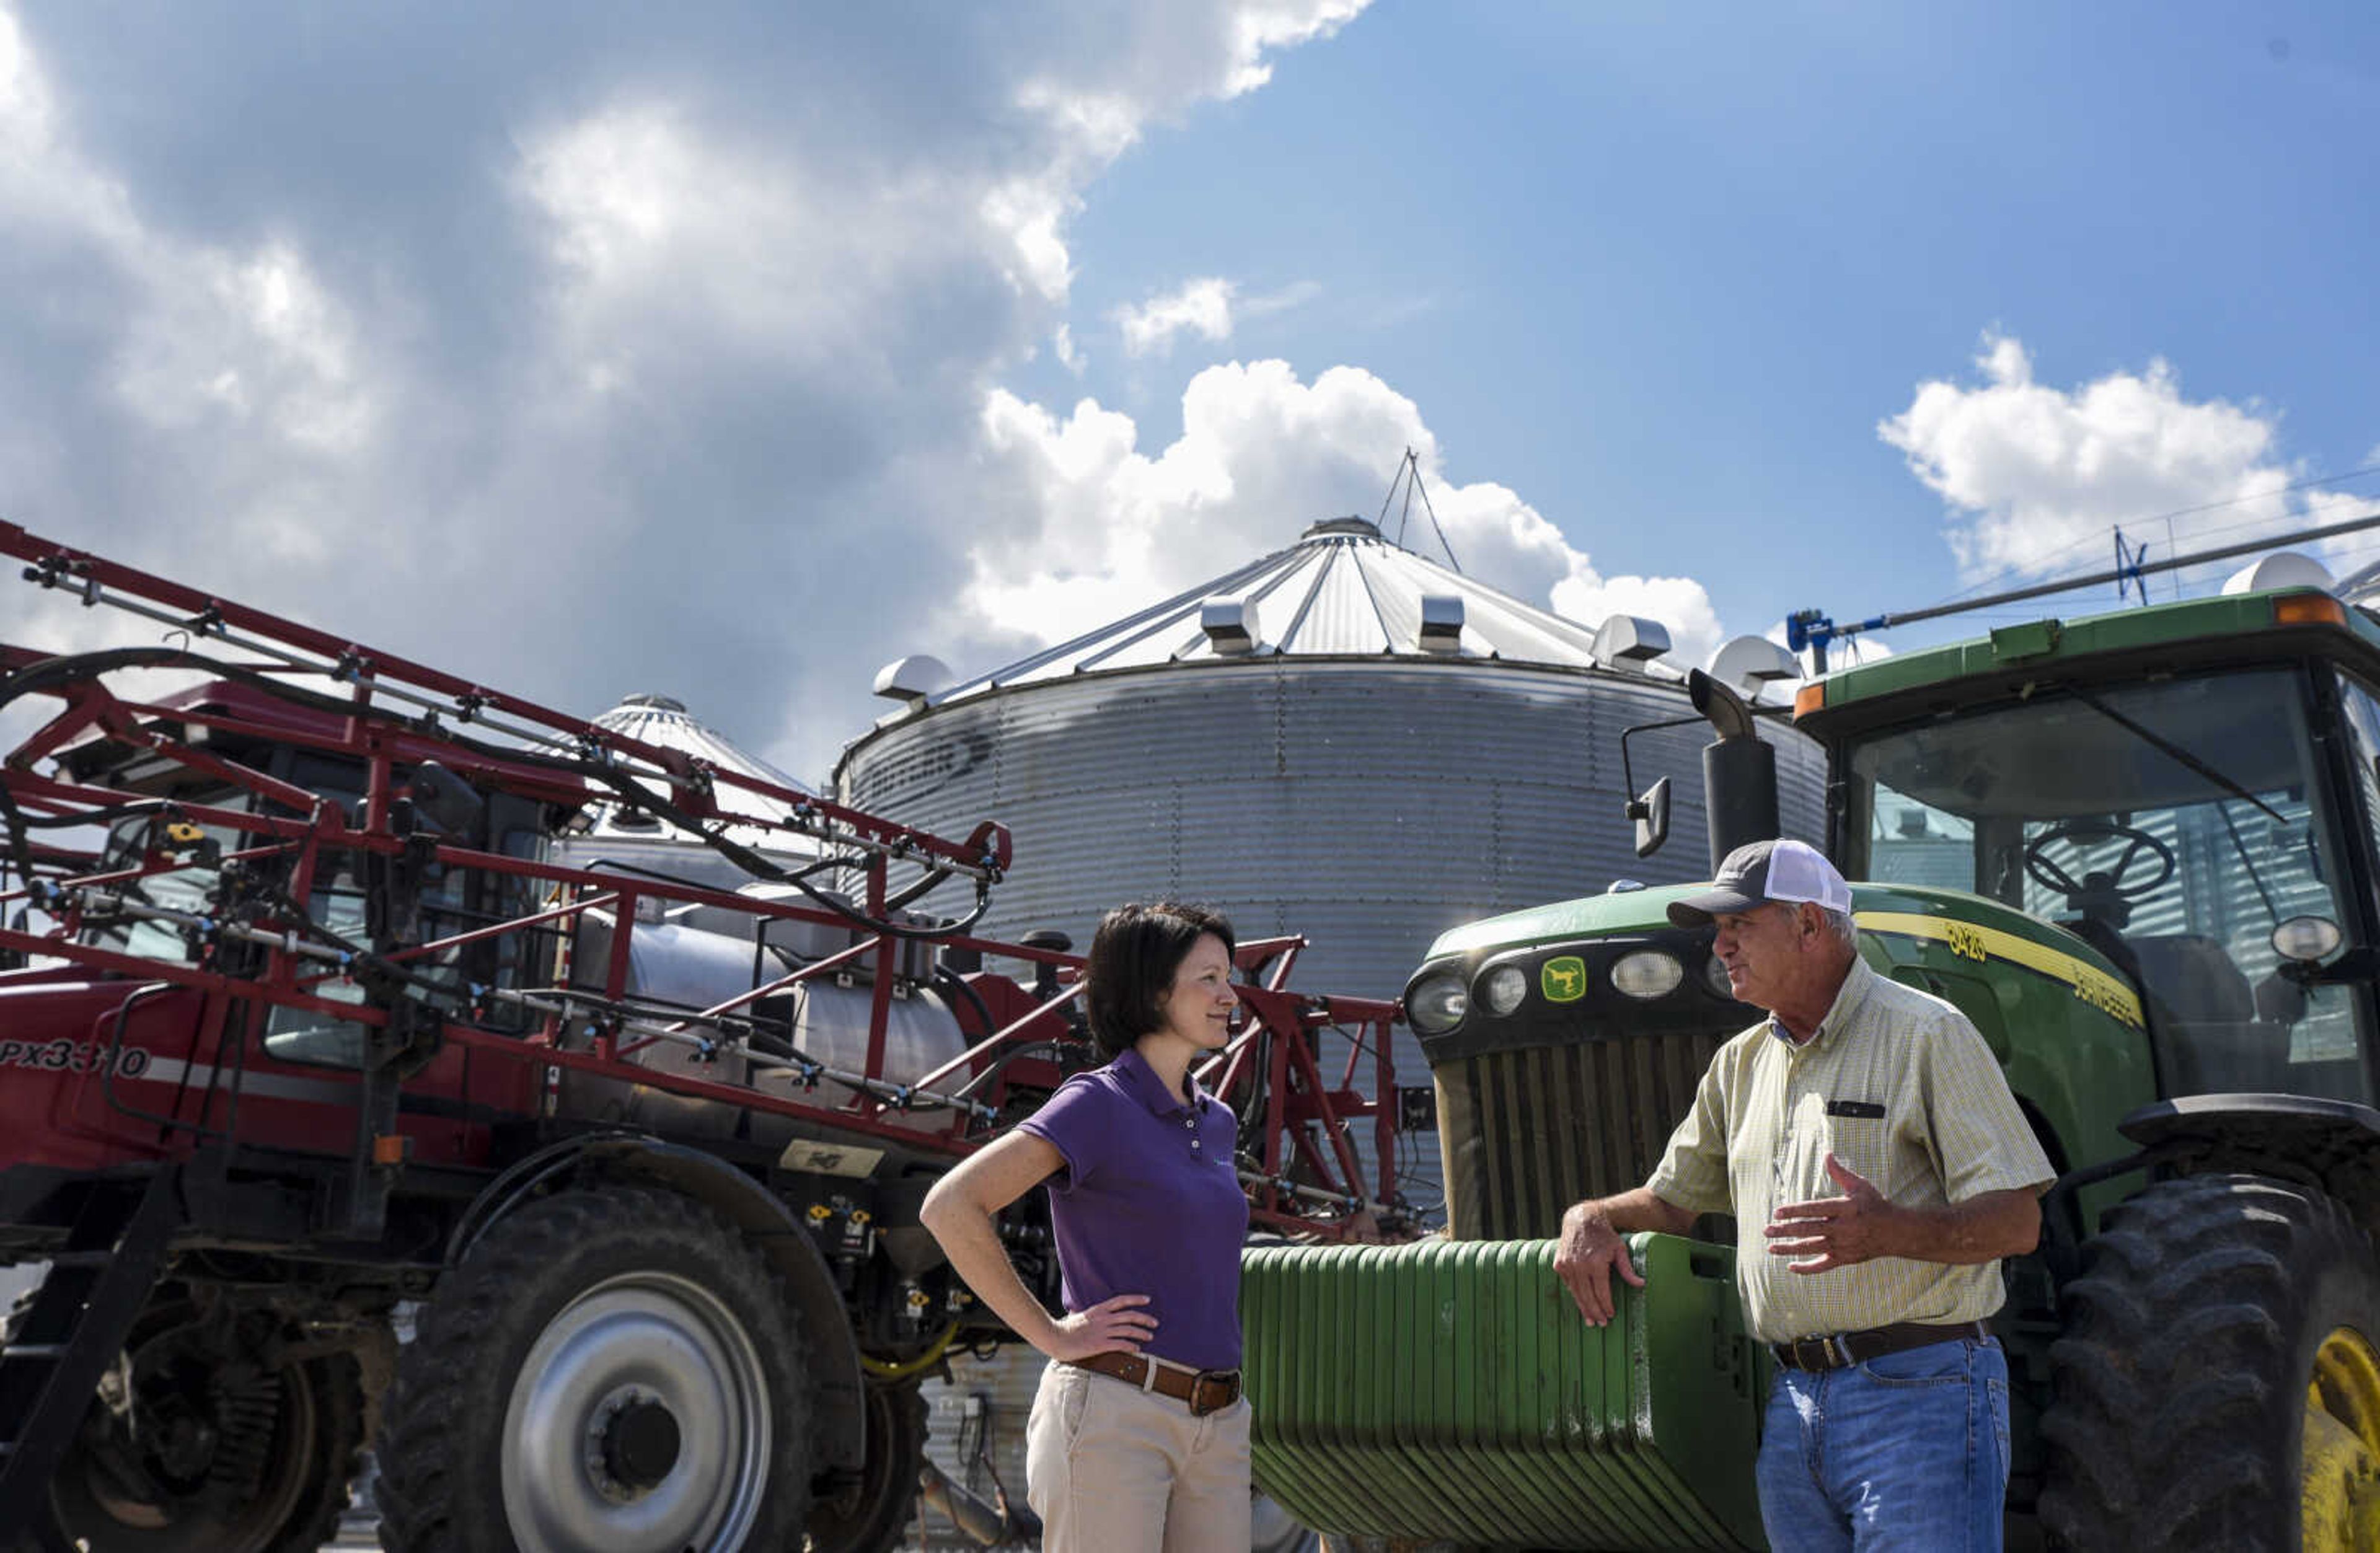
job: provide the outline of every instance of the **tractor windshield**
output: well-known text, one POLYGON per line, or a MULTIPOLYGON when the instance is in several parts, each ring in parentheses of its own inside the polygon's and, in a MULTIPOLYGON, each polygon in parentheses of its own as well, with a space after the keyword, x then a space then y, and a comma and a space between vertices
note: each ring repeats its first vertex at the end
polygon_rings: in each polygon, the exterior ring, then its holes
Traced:
POLYGON ((2105 688, 2044 687, 2025 700, 1855 740, 1843 764, 1850 780, 1846 863, 1853 878, 1970 890, 2070 928, 2105 952, 2141 989, 2168 1093, 2262 1090, 2369 1101, 2352 996, 2338 985, 2304 989, 2276 976, 2275 926, 2293 916, 2319 916, 2352 934, 2355 919, 2339 900, 2338 833, 2325 819, 2301 673, 2276 668, 2105 688))

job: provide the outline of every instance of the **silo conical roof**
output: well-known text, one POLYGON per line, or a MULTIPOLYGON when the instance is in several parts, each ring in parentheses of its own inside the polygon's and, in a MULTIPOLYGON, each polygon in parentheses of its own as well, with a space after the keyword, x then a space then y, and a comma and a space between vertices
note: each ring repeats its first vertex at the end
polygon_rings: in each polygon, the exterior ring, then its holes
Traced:
MULTIPOLYGON (((658 747, 682 752, 717 769, 806 794, 813 788, 748 752, 691 714, 682 701, 663 694, 632 694, 593 720, 597 725, 658 747)), ((625 812, 619 804, 606 804, 596 815, 589 833, 593 836, 650 837, 664 831, 649 818, 625 812)), ((715 800, 722 812, 782 820, 784 806, 732 784, 722 783, 715 787, 715 800)), ((728 834, 743 844, 772 852, 808 852, 812 849, 782 831, 735 827, 728 834)))
POLYGON ((995 689, 1099 672, 1266 657, 1467 659, 1594 671, 1594 627, 1582 625, 1391 542, 1368 520, 1349 516, 1314 524, 1293 543, 1099 628, 931 694, 925 704, 936 707, 995 689), (1232 651, 1205 627, 1206 606, 1220 599, 1252 603, 1258 629, 1247 649, 1232 651), (1422 631, 1427 612, 1445 620, 1443 600, 1458 601, 1460 627, 1431 646, 1422 631))
MULTIPOLYGON (((813 791, 807 784, 745 750, 690 714, 682 701, 665 695, 647 693, 626 696, 620 703, 594 719, 595 724, 655 746, 680 751, 722 770, 805 793, 813 791)), ((744 808, 758 801, 735 789, 722 789, 722 807, 744 808)))

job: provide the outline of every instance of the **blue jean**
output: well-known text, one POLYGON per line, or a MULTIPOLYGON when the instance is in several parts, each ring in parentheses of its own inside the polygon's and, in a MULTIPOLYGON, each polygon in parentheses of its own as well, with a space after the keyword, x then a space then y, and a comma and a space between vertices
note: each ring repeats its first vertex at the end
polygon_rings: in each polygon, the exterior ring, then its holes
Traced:
POLYGON ((1996 1553, 2002 1546, 2002 1518, 2009 1470, 2010 1419, 2007 1361, 1996 1340, 1961 1339, 1888 1354, 1852 1367, 1819 1372, 1777 1369, 1757 1463, 1759 1498, 1768 1543, 1779 1553, 1859 1549, 1859 1553, 1996 1553))

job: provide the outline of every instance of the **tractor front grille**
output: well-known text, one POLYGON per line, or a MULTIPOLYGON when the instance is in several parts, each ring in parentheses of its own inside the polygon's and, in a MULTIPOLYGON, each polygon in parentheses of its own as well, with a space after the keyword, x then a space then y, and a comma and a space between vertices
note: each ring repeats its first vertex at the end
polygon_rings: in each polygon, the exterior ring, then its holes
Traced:
POLYGON ((1693 1105, 1699 1080, 1729 1032, 1671 1030, 1633 1035, 1586 1032, 1565 1043, 1483 1052, 1440 1064, 1435 1070, 1441 1151, 1447 1173, 1448 1233, 1455 1240, 1524 1240, 1556 1236, 1563 1209, 1585 1197, 1609 1195, 1645 1183, 1658 1163, 1668 1137, 1693 1105))

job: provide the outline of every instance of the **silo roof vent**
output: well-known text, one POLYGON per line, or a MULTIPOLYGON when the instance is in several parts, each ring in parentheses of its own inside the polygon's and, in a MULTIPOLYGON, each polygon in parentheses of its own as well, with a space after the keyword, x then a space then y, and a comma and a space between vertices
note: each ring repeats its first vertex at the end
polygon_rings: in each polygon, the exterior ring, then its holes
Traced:
POLYGON ((1315 522, 1301 534, 1301 540, 1334 536, 1350 536, 1377 540, 1382 537, 1378 528, 1374 523, 1354 515, 1315 522))
POLYGON ((1767 685, 1803 677, 1799 661, 1790 650, 1762 637, 1746 635, 1730 639, 1713 653, 1706 670, 1713 678, 1754 698, 1767 685))
POLYGON ((921 700, 948 686, 954 677, 950 668, 938 658, 925 654, 912 654, 888 663, 880 670, 873 682, 873 692, 878 696, 905 702, 921 700))
POLYGON ((1595 661, 1606 668, 1643 673, 1646 664, 1671 650, 1672 641, 1667 627, 1659 622, 1618 613, 1607 618, 1596 633, 1591 652, 1595 661))
POLYGON ((1415 645, 1424 651, 1443 655, 1459 654, 1465 615, 1464 600, 1459 595, 1427 593, 1421 597, 1418 621, 1415 632, 1415 645))
POLYGON ((1261 638, 1256 601, 1251 597, 1209 597, 1200 604, 1200 625, 1208 643, 1218 655, 1245 656, 1254 653, 1261 638))

